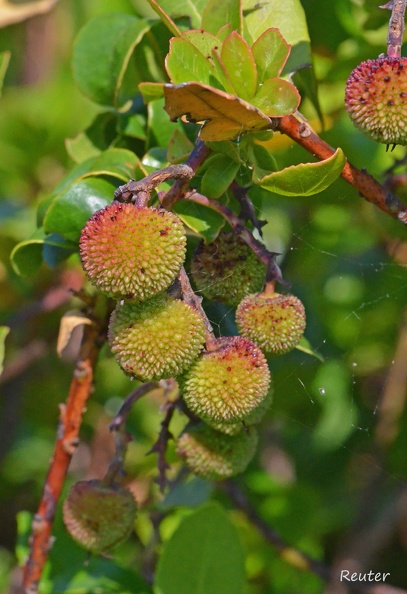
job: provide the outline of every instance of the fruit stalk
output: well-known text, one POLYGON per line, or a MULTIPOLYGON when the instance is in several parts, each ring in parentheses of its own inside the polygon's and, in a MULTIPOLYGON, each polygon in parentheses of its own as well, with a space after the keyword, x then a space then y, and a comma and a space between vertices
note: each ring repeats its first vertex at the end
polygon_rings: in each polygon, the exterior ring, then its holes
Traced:
POLYGON ((387 4, 380 7, 390 9, 392 12, 389 23, 389 27, 387 41, 387 56, 399 58, 401 57, 401 51, 404 29, 404 20, 407 2, 407 0, 391 0, 387 4))

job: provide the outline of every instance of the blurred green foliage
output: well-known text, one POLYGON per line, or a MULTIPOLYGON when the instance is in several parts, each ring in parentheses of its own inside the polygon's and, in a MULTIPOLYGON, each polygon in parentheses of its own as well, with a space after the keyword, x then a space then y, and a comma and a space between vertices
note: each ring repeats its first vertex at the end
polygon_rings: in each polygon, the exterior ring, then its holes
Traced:
MULTIPOLYGON (((11 330, 5 340, 5 371, 1 377, 0 426, 0 590, 5 591, 20 580, 17 566, 26 554, 29 523, 25 510, 35 513, 52 451, 58 417, 58 403, 65 401, 73 364, 58 358, 55 351, 60 315, 81 304, 68 291, 81 288, 83 277, 76 251, 77 231, 94 207, 80 197, 77 210, 72 208, 72 181, 99 194, 101 205, 110 199, 113 189, 133 174, 137 179, 154 169, 187 158, 198 127, 169 121, 160 98, 145 105, 135 86, 140 82, 165 82, 163 62, 171 35, 161 22, 146 1, 61 0, 50 13, 1 29, 0 50, 12 52, 4 82, 0 113, 0 323, 11 330), (109 69, 102 53, 117 42, 116 31, 129 62, 109 69), (86 72, 79 56, 88 39, 86 31, 95 36, 94 71, 86 72), (112 27, 98 30, 94 16, 105 26, 107 13, 112 27), (106 82, 96 96, 93 80, 106 82), (10 256, 19 243, 20 247, 12 267, 10 256), (137 60, 131 53, 137 37, 137 60), (116 156, 102 162, 107 150, 116 156), (64 227, 68 210, 73 222, 64 227), (38 224, 46 230, 34 236, 38 224)), ((306 337, 323 361, 297 350, 282 358, 269 359, 274 381, 274 402, 261 428, 261 447, 246 474, 239 479, 261 517, 290 544, 331 565, 347 555, 359 555, 354 544, 357 534, 368 549, 366 571, 390 571, 392 585, 407 588, 404 559, 406 554, 405 526, 396 515, 406 477, 407 428, 405 407, 406 385, 389 382, 389 373, 400 364, 405 326, 407 287, 407 248, 405 228, 366 202, 340 178, 322 192, 311 196, 283 196, 253 185, 249 192, 259 218, 270 222, 262 229, 267 249, 281 253, 280 264, 293 293, 302 299, 307 311, 306 337), (398 395, 394 426, 386 429, 382 400, 391 404, 398 395), (384 538, 376 536, 387 517, 395 517, 384 538)), ((175 556, 177 527, 192 519, 193 510, 212 497, 231 510, 231 501, 205 481, 191 479, 160 500, 155 483, 155 454, 147 456, 161 422, 160 403, 153 399, 138 403, 129 420, 129 431, 134 435, 127 461, 128 476, 142 505, 133 538, 114 551, 110 559, 93 559, 85 566, 86 555, 67 536, 59 513, 54 531, 57 536, 40 592, 133 592, 149 594, 149 569, 154 557, 155 533, 150 511, 167 514, 159 529, 166 547, 160 571, 175 556)), ((334 147, 340 147, 348 159, 383 182, 389 179, 388 169, 405 174, 405 147, 398 147, 391 153, 358 133, 349 121, 343 106, 344 85, 349 72, 363 59, 377 57, 385 48, 389 13, 370 0, 303 0, 324 128, 320 135, 334 147)), ((84 418, 80 444, 65 490, 77 479, 102 476, 114 450, 106 427, 133 385, 117 367, 106 348, 102 351, 93 395, 84 418)), ((299 571, 283 561, 240 512, 230 511, 231 531, 237 528, 246 556, 246 594, 316 594, 322 591, 322 581, 312 573, 299 571)), ((280 168, 313 160, 302 148, 277 134, 262 144, 267 150, 267 168, 280 168)), ((218 216, 207 217, 195 204, 186 213, 180 204, 176 209, 194 232, 210 239, 221 226, 218 216)), ((182 31, 189 26, 183 9, 197 8, 191 15, 195 27, 205 2, 165 2, 159 3, 172 14, 182 31)), ((204 303, 217 331, 232 335, 235 331, 233 311, 224 306, 204 303)), ((304 97, 300 111, 319 130, 318 104, 303 79, 296 81, 304 97)), ((238 141, 215 155, 220 170, 247 157, 247 147, 238 141)), ((202 184, 216 194, 213 180, 203 171, 202 184)), ((172 430, 176 434, 184 424, 177 416, 172 430)), ((220 197, 237 210, 233 196, 220 197)), ((161 572, 158 592, 166 593, 161 572)), ((173 451, 169 460, 179 468, 173 451)), ((191 237, 189 258, 196 241, 191 237)), ((241 183, 249 181, 242 170, 241 183)))

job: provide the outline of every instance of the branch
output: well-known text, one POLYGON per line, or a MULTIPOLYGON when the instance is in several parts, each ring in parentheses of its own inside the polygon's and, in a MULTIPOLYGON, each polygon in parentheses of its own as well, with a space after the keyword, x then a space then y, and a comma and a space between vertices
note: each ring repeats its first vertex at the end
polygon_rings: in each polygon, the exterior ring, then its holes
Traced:
POLYGON ((190 283, 189 279, 184 267, 182 267, 178 278, 180 283, 183 300, 199 314, 203 320, 205 328, 206 342, 214 340, 213 328, 201 304, 202 298, 197 296, 193 290, 190 283))
POLYGON ((407 0, 391 0, 385 5, 379 8, 386 8, 392 11, 391 17, 389 23, 387 42, 387 55, 390 57, 401 58, 401 51, 404 29, 404 16, 406 8, 407 0))
POLYGON ((94 370, 100 346, 98 327, 85 325, 80 354, 75 367, 66 405, 60 405, 60 421, 53 455, 38 510, 34 517, 32 525, 32 534, 30 542, 30 554, 24 568, 23 580, 21 594, 36 594, 44 565, 47 559, 48 553, 52 543, 51 534, 57 505, 71 459, 75 451, 79 441, 78 435, 86 403, 92 391, 94 370))
MULTIPOLYGON (((400 201, 398 197, 388 192, 369 174, 365 170, 360 170, 355 167, 348 160, 343 169, 341 175, 346 181, 357 189, 365 200, 374 204, 383 211, 401 222, 402 224, 407 225, 407 207, 400 201)), ((319 137, 311 128, 308 124, 301 122, 291 115, 282 117, 278 122, 277 128, 281 133, 285 134, 299 144, 309 152, 320 159, 326 159, 334 154, 335 150, 319 137)))

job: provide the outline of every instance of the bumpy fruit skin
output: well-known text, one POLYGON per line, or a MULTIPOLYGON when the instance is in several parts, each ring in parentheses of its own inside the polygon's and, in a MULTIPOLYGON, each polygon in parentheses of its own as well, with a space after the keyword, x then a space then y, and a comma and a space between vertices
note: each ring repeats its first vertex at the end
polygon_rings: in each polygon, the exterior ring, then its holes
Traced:
POLYGON ((205 340, 205 327, 201 316, 184 302, 173 298, 164 292, 142 303, 126 302, 122 304, 118 303, 111 317, 108 330, 108 338, 112 351, 115 355, 117 361, 125 372, 144 381, 160 379, 176 376, 188 369, 202 350, 205 340))
POLYGON ((82 231, 79 245, 82 265, 90 281, 101 291, 111 297, 117 299, 124 298, 139 301, 147 299, 167 288, 175 279, 185 259, 186 237, 182 221, 174 214, 164 210, 146 207, 138 207, 132 204, 114 201, 106 207, 94 213, 82 231))
POLYGON ((251 341, 242 337, 224 337, 217 340, 212 350, 203 352, 194 364, 181 380, 181 392, 188 407, 193 413, 204 419, 232 423, 243 420, 250 412, 260 404, 267 395, 270 385, 270 372, 265 357, 259 348, 251 341))
POLYGON ((216 240, 209 244, 201 243, 196 252, 191 262, 191 274, 198 290, 209 299, 221 301, 232 306, 236 306, 246 294, 261 290, 265 281, 266 267, 240 237, 232 232, 220 232, 216 240))
POLYGON ((373 140, 390 145, 407 145, 407 58, 384 57, 362 62, 352 71, 346 83, 345 100, 346 109, 354 125, 362 132, 373 140))
POLYGON ((297 345, 303 335, 306 324, 305 310, 301 301, 293 295, 283 295, 275 293, 269 296, 253 294, 245 297, 239 305, 236 312, 236 321, 240 334, 250 339, 264 351, 268 353, 279 354, 287 353, 297 345))
POLYGON ((179 438, 177 442, 177 454, 184 459, 189 469, 195 474, 201 477, 213 480, 224 479, 243 472, 254 455, 257 446, 258 438, 257 432, 252 428, 235 436, 230 436, 216 431, 203 423, 191 429, 187 429, 179 438))
POLYGON ((229 435, 236 435, 241 432, 247 430, 247 427, 251 427, 260 423, 267 411, 270 407, 273 399, 272 393, 272 389, 270 389, 267 395, 262 402, 247 415, 242 421, 235 423, 227 423, 219 421, 214 421, 208 417, 204 419, 206 423, 214 429, 222 433, 229 435))
POLYGON ((129 536, 132 530, 137 511, 137 504, 131 492, 127 489, 118 486, 110 487, 97 480, 90 481, 81 481, 73 485, 63 505, 63 517, 65 525, 71 536, 78 544, 94 554, 100 554, 114 547, 129 536))

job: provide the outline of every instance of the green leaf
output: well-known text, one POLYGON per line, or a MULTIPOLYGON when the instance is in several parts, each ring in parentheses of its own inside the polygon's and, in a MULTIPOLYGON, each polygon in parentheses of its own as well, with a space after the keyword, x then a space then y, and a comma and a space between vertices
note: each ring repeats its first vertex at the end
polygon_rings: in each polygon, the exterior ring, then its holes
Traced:
POLYGON ((245 581, 244 552, 236 530, 227 515, 219 505, 213 503, 202 506, 194 513, 185 518, 170 540, 164 546, 163 551, 158 563, 156 578, 156 584, 157 594, 241 594, 245 581))
POLYGON ((279 77, 290 53, 290 47, 283 37, 278 29, 274 28, 270 28, 265 31, 255 42, 252 47, 253 56, 257 66, 258 78, 258 84, 263 84, 267 79, 279 77))
POLYGON ((315 163, 300 164, 286 168, 278 172, 263 177, 259 179, 255 172, 253 176, 254 183, 269 191, 288 196, 310 196, 318 193, 331 185, 340 175, 345 164, 346 160, 342 150, 339 147, 332 156, 325 160, 315 163))
POLYGON ((175 129, 168 144, 167 155, 167 159, 169 163, 175 163, 186 160, 193 149, 194 145, 187 137, 184 133, 177 129, 175 129))
POLYGON ((246 41, 234 30, 227 38, 223 44, 221 52, 221 59, 224 64, 230 80, 238 96, 249 101, 255 96, 257 85, 257 70, 253 55, 246 41))
POLYGON ((0 97, 2 90, 5 76, 10 60, 11 56, 11 52, 9 51, 5 51, 0 53, 0 97))
POLYGON ((276 171, 277 167, 276 160, 272 154, 266 147, 262 145, 252 141, 251 137, 247 137, 247 153, 249 162, 258 170, 262 170, 265 172, 276 171))
POLYGON ((290 83, 280 78, 269 79, 265 82, 251 102, 255 106, 270 117, 279 117, 291 114, 298 108, 300 101, 300 97, 296 88, 290 83))
POLYGON ((3 370, 3 366, 5 354, 5 340, 8 334, 9 334, 10 328, 6 326, 0 326, 0 375, 2 374, 3 370))
POLYGON ((11 264, 16 273, 21 276, 31 276, 36 273, 36 272, 43 262, 42 253, 45 234, 42 228, 36 231, 30 239, 19 243, 15 246, 10 255, 11 264))
POLYGON ((173 84, 177 84, 187 82, 197 82, 210 85, 219 84, 215 77, 215 71, 212 65, 196 46, 187 39, 183 38, 173 38, 170 43, 170 50, 165 62, 167 72, 173 84))
POLYGON ((314 350, 309 341, 303 336, 300 341, 296 346, 295 348, 300 351, 312 356, 319 360, 320 362, 324 362, 325 360, 323 356, 321 354, 314 350))
POLYGON ((174 207, 174 210, 185 224, 189 228, 205 240, 205 244, 214 240, 224 225, 224 219, 216 212, 202 205, 191 202, 187 200, 177 201, 174 207))
POLYGON ((46 236, 43 243, 42 258, 45 263, 52 268, 56 266, 78 250, 78 244, 69 241, 57 234, 51 234, 46 236))
POLYGON ((234 179, 239 168, 239 164, 227 156, 220 154, 216 154, 207 159, 207 168, 203 176, 201 184, 201 193, 210 198, 216 199, 220 197, 228 188, 234 179))
POLYGON ((44 226, 46 233, 56 233, 73 242, 78 242, 82 228, 90 217, 95 211, 105 207, 112 200, 115 187, 111 184, 102 179, 96 178, 90 178, 74 184, 55 198, 44 219, 44 226))
POLYGON ((172 34, 180 37, 181 33, 177 26, 171 18, 164 9, 162 5, 157 3, 156 0, 147 0, 149 4, 152 8, 158 15, 162 21, 172 34))
POLYGON ((146 140, 146 120, 144 115, 136 113, 137 114, 128 114, 121 116, 119 120, 118 119, 117 131, 123 135, 142 140, 146 140))
MULTIPOLYGON (((174 19, 183 16, 189 17, 193 28, 200 28, 201 24, 202 12, 208 0, 159 0, 160 7, 169 15, 174 19)), ((151 5, 150 0, 148 0, 150 4, 151 5)))
POLYGON ((134 49, 150 27, 149 23, 127 14, 113 13, 99 15, 91 20, 82 28, 77 37, 74 48, 72 64, 74 78, 78 86, 83 93, 95 102, 103 105, 120 107, 117 103, 117 97, 123 77, 134 49))
POLYGON ((150 102, 148 105, 148 140, 147 147, 167 147, 173 135, 175 128, 182 132, 182 126, 180 122, 175 124, 170 120, 168 115, 164 109, 164 99, 158 99, 160 100, 150 102))
POLYGON ((202 23, 201 27, 205 30, 215 34, 225 25, 230 24, 232 32, 234 30, 241 34, 242 34, 242 15, 241 0, 209 0, 203 12, 202 23))
POLYGON ((202 29, 198 30, 185 31, 182 35, 182 39, 185 39, 194 45, 207 60, 212 61, 212 50, 220 51, 221 47, 221 44, 218 38, 214 35, 202 29))
POLYGON ((163 97, 164 95, 164 85, 161 83, 146 82, 148 83, 139 83, 138 87, 143 99, 146 104, 150 102, 163 97))

